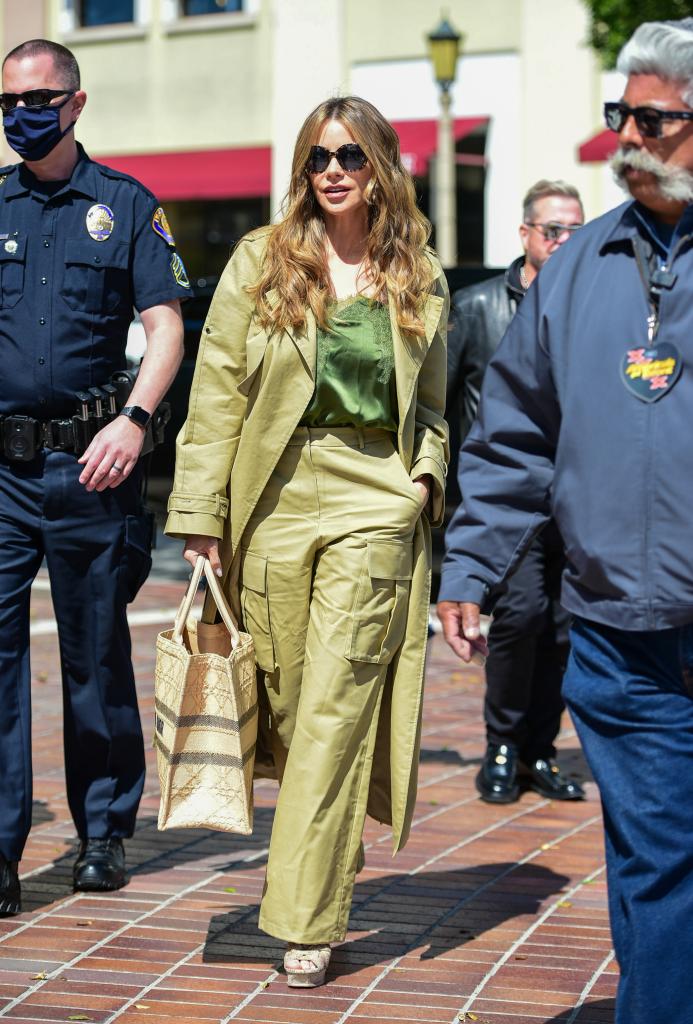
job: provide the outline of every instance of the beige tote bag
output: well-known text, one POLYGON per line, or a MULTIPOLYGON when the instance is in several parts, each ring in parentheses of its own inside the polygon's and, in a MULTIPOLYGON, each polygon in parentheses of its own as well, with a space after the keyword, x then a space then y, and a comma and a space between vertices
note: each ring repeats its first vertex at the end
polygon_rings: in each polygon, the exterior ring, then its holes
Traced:
POLYGON ((199 556, 173 627, 158 634, 155 679, 155 743, 161 794, 158 828, 201 827, 246 834, 252 833, 253 815, 252 785, 258 714, 255 654, 251 637, 238 629, 217 578, 205 556, 199 556), (203 573, 223 623, 208 625, 188 617, 203 573))

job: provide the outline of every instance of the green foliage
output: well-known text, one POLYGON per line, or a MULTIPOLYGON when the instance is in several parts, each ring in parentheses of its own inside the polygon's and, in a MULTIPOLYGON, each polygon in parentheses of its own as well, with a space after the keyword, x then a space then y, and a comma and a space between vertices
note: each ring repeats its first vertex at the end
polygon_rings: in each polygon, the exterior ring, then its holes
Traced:
POLYGON ((646 21, 673 20, 693 15, 693 0, 583 0, 592 14, 592 21, 589 42, 599 55, 604 67, 613 69, 620 49, 640 24, 646 21))

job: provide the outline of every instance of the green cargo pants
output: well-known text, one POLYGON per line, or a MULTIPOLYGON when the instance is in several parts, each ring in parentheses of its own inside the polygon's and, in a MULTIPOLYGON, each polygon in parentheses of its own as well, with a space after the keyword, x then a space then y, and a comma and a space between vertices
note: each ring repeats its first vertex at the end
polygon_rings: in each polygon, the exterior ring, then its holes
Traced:
POLYGON ((404 637, 412 569, 413 531, 422 506, 419 492, 407 474, 394 447, 393 435, 383 430, 297 428, 284 451, 244 533, 241 557, 241 605, 245 627, 253 636, 258 664, 265 674, 271 746, 280 783, 259 923, 267 933, 288 941, 314 944, 342 940, 346 933, 364 822, 379 712, 388 666, 404 637))

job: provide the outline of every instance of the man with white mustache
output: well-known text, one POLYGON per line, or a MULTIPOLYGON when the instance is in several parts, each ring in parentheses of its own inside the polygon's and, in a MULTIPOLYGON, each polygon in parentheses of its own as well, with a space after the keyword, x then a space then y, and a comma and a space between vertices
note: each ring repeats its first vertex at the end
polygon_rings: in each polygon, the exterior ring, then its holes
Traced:
POLYGON ((606 122, 620 137, 612 168, 633 199, 589 224, 555 254, 532 285, 485 375, 478 418, 463 448, 459 471, 464 502, 449 526, 438 610, 448 643, 465 662, 487 652, 479 627, 479 608, 488 612, 537 532, 554 517, 565 542, 567 557, 561 601, 574 618, 570 657, 563 691, 603 802, 611 927, 621 973, 615 1024, 691 1024, 690 951, 693 946, 693 816, 690 811, 693 744, 693 450, 691 435, 693 400, 693 18, 642 24, 620 53, 618 67, 628 78, 622 100, 604 105, 606 122))

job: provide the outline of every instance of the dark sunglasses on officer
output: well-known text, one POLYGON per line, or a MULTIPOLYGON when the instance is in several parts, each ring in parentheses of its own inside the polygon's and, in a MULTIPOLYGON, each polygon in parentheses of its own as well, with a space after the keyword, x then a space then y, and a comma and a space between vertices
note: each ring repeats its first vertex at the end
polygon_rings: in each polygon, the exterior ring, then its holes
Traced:
POLYGON ((317 145, 311 147, 306 167, 309 173, 323 173, 328 167, 333 157, 337 159, 339 166, 345 171, 349 173, 363 169, 369 160, 359 144, 353 143, 348 143, 341 146, 335 151, 330 151, 323 146, 317 145))
POLYGON ((35 89, 20 93, 0 93, 0 110, 5 113, 15 109, 21 101, 25 107, 35 109, 50 105, 51 101, 59 97, 65 97, 65 101, 75 94, 75 90, 35 89))

